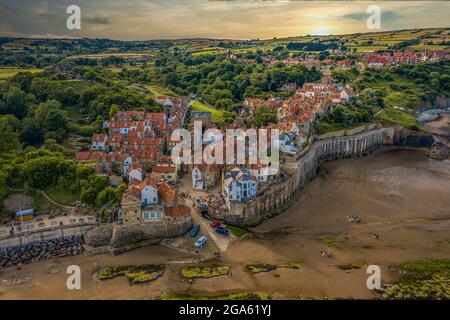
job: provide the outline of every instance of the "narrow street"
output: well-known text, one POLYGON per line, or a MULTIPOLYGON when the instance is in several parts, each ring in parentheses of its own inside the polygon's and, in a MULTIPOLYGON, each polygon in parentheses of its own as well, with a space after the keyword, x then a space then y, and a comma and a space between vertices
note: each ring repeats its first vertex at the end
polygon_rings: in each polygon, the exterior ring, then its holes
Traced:
POLYGON ((195 224, 200 224, 200 230, 199 235, 203 234, 210 240, 214 241, 217 246, 221 252, 226 251, 231 242, 237 238, 230 232, 228 236, 217 234, 214 229, 210 225, 211 221, 203 217, 199 214, 194 206, 193 202, 198 196, 205 198, 206 193, 204 191, 194 190, 191 184, 191 176, 187 175, 181 179, 180 192, 185 192, 189 193, 192 197, 191 201, 187 200, 187 205, 191 206, 192 212, 192 216, 195 224))

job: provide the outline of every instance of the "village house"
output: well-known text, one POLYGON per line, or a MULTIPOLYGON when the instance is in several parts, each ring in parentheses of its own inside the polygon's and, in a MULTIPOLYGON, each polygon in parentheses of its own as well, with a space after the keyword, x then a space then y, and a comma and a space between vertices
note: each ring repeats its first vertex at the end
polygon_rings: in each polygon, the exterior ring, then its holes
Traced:
POLYGON ((124 153, 119 151, 110 152, 100 151, 96 151, 93 150, 89 151, 77 152, 74 159, 80 163, 84 163, 93 165, 98 173, 108 173, 114 172, 126 176, 128 172, 129 167, 133 162, 132 157, 128 153, 124 153), (117 169, 117 172, 114 171, 117 169))
POLYGON ((121 207, 120 212, 121 219, 124 224, 136 224, 163 223, 165 219, 182 219, 190 216, 191 212, 190 208, 182 204, 178 204, 177 194, 175 190, 165 182, 158 183, 154 180, 147 179, 142 182, 135 180, 130 181, 128 188, 121 197, 120 203, 121 207))
POLYGON ((123 223, 126 224, 137 224, 142 223, 141 204, 141 197, 140 193, 130 192, 125 192, 122 196, 120 203, 122 209, 120 210, 123 223))
POLYGON ((128 181, 132 181, 134 179, 139 181, 143 181, 143 173, 142 166, 138 163, 132 163, 128 170, 128 181))
POLYGON ((402 51, 390 51, 373 53, 369 53, 364 56, 364 61, 367 66, 372 67, 378 67, 397 66, 401 64, 417 64, 429 61, 437 61, 442 59, 446 59, 450 58, 450 53, 445 50, 420 50, 416 51, 412 50, 406 50, 402 51))
POLYGON ((205 163, 201 165, 195 165, 192 170, 192 182, 193 188, 197 190, 210 189, 215 187, 220 178, 220 170, 217 164, 206 165, 205 163))
POLYGON ((243 169, 236 167, 231 170, 224 173, 224 178, 222 186, 222 191, 225 197, 228 208, 231 202, 245 202, 255 197, 257 193, 257 182, 255 178, 251 176, 251 175, 247 169, 243 169))
POLYGON ((287 154, 292 156, 297 154, 300 150, 299 146, 295 143, 296 135, 292 132, 290 133, 284 133, 280 134, 279 138, 280 142, 280 151, 287 154))
POLYGON ((156 181, 147 179, 143 180, 145 181, 141 181, 134 179, 129 182, 129 188, 132 192, 136 192, 140 193, 141 204, 142 206, 153 205, 157 205, 158 201, 157 187, 158 188, 156 181))
POLYGON ((274 175, 269 172, 269 170, 270 164, 266 165, 258 164, 252 164, 254 165, 250 165, 250 167, 249 171, 252 177, 254 177, 257 182, 260 183, 264 183, 274 178, 274 175))
POLYGON ((152 179, 156 179, 158 181, 163 180, 169 182, 176 182, 177 178, 177 168, 172 166, 166 166, 158 164, 153 166, 152 165, 150 176, 152 179))
POLYGON ((164 181, 161 181, 158 186, 158 196, 162 203, 164 207, 168 207, 175 206, 178 204, 177 192, 174 188, 164 181))
POLYGON ((102 134, 94 134, 92 138, 92 149, 95 150, 99 150, 103 151, 106 150, 106 149, 108 138, 106 135, 102 134))
MULTIPOLYGON (((311 132, 313 126, 317 119, 326 113, 331 111, 334 106, 340 103, 348 103, 352 98, 356 96, 352 87, 348 85, 344 87, 337 85, 331 79, 327 81, 319 83, 306 83, 303 87, 298 89, 294 95, 284 100, 282 106, 277 111, 278 127, 285 133, 293 133, 296 135, 308 136, 311 132)), ((289 154, 296 152, 296 143, 285 141, 286 142, 282 147, 282 151, 289 154)))

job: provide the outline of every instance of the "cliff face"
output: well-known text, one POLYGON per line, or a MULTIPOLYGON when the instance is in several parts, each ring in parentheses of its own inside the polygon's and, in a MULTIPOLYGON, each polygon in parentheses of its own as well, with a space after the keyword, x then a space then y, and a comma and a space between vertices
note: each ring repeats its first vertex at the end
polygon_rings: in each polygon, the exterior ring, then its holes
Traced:
POLYGON ((421 107, 416 110, 417 112, 421 112, 432 109, 445 109, 450 108, 450 98, 445 96, 438 96, 435 100, 434 102, 430 102, 424 103, 421 107))
POLYGON ((427 148, 431 147, 434 142, 433 135, 428 133, 424 133, 407 129, 400 127, 395 127, 394 137, 393 138, 394 142, 394 146, 412 147, 419 148, 427 148))

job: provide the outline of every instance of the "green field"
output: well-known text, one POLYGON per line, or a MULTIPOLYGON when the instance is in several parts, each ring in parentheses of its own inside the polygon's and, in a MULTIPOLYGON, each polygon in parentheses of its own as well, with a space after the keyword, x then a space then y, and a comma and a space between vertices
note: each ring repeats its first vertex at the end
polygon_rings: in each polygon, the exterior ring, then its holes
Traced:
POLYGON ((381 50, 387 49, 387 46, 378 45, 370 46, 366 46, 363 45, 359 46, 349 46, 349 50, 350 49, 356 48, 356 52, 362 53, 369 52, 373 52, 381 50))
POLYGON ((382 80, 381 79, 372 83, 372 88, 383 90, 387 93, 384 98, 385 105, 384 109, 375 118, 375 120, 388 125, 393 124, 399 124, 406 128, 417 130, 421 126, 413 115, 413 110, 420 106, 422 102, 419 97, 424 92, 419 86, 405 78, 395 75, 394 74, 393 81, 382 80), (391 84, 395 84, 401 87, 397 90, 392 89, 391 84))
POLYGON ((42 71, 39 69, 29 68, 25 68, 5 67, 0 67, 0 80, 5 80, 10 78, 20 72, 27 72, 36 73, 42 71))
POLYGON ((217 124, 223 124, 225 120, 224 116, 225 116, 226 111, 216 109, 207 105, 200 101, 196 100, 195 100, 191 102, 191 106, 192 110, 197 111, 206 111, 211 112, 213 122, 217 124))
POLYGON ((149 89, 152 94, 156 97, 161 96, 177 96, 177 94, 166 88, 163 88, 156 85, 150 84, 152 85, 146 85, 145 87, 149 89))

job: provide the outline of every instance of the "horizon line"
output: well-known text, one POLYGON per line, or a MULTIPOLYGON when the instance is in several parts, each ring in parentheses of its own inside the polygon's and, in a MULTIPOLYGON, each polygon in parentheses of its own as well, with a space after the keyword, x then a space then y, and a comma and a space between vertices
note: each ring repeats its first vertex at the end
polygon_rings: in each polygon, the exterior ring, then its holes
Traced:
POLYGON ((139 39, 133 39, 127 40, 114 38, 94 37, 79 37, 64 35, 52 37, 24 35, 19 35, 9 36, 0 34, 0 38, 26 39, 45 40, 81 40, 85 39, 92 40, 107 40, 125 42, 139 42, 158 41, 203 40, 238 41, 244 41, 248 42, 253 41, 267 41, 293 38, 306 37, 319 37, 342 36, 361 34, 372 34, 388 32, 397 32, 411 30, 420 30, 443 29, 450 29, 450 26, 443 26, 441 27, 417 27, 413 28, 391 29, 364 32, 344 33, 339 33, 323 35, 308 34, 302 35, 296 35, 276 37, 260 39, 259 38, 249 39, 241 38, 243 39, 236 38, 192 37, 168 38, 139 39))

